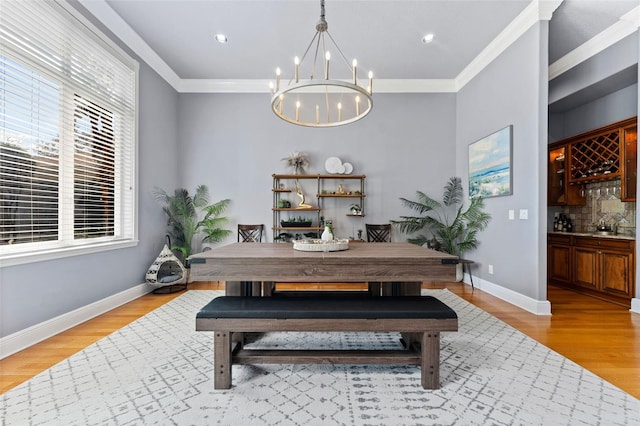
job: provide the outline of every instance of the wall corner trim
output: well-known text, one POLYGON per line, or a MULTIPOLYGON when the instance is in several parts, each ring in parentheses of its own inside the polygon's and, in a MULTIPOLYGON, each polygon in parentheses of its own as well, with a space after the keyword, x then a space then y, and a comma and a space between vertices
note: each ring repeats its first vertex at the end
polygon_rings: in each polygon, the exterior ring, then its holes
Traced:
POLYGON ((638 297, 631 299, 631 305, 630 312, 636 313, 640 314, 640 298, 636 298, 638 297))

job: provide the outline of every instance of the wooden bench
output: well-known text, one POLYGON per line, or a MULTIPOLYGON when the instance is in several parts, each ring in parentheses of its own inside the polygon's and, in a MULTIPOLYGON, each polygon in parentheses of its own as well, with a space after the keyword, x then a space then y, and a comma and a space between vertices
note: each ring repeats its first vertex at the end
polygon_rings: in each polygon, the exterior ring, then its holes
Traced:
POLYGON ((232 380, 232 364, 306 364, 319 363, 342 364, 376 364, 419 365, 421 369, 421 383, 424 389, 438 389, 439 383, 440 331, 458 331, 458 321, 456 313, 442 302, 432 296, 417 296, 345 297, 335 298, 315 295, 306 297, 253 297, 231 296, 217 297, 200 310, 196 317, 196 331, 214 331, 214 389, 230 389, 232 380), (242 339, 232 339, 234 333, 273 331, 346 332, 403 332, 408 347, 403 350, 265 350, 243 348, 242 339))

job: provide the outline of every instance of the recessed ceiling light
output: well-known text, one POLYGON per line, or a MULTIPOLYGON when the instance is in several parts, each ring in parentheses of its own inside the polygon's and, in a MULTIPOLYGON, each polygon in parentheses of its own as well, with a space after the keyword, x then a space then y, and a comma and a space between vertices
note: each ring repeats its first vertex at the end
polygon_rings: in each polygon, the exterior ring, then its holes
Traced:
POLYGON ((226 35, 222 34, 216 34, 214 39, 220 43, 224 43, 223 44, 228 42, 228 39, 226 35))
POLYGON ((428 44, 432 42, 434 38, 434 34, 433 33, 429 33, 424 36, 421 41, 422 41, 423 44, 428 44))

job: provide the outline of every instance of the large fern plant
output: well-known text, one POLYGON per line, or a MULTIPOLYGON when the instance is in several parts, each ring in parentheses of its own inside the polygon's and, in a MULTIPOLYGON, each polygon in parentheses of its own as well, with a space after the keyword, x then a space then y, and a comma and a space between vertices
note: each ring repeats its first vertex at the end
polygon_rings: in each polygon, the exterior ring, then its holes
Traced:
POLYGON ((199 185, 192 197, 187 190, 183 188, 176 189, 172 195, 159 188, 155 189, 154 194, 167 216, 168 233, 172 241, 172 250, 180 251, 184 261, 193 253, 195 247, 194 239, 198 233, 205 234, 201 241, 213 243, 218 242, 230 235, 232 231, 222 228, 229 222, 228 218, 220 216, 230 204, 230 199, 225 199, 213 204, 209 204, 208 188, 204 185, 199 185))
POLYGON ((465 211, 463 203, 463 189, 460 177, 451 177, 444 188, 442 203, 420 191, 416 192, 416 201, 400 198, 403 205, 416 212, 419 216, 400 216, 400 220, 392 221, 403 233, 412 234, 422 231, 427 231, 430 235, 420 234, 407 240, 408 242, 422 246, 432 242, 433 237, 440 246, 439 250, 460 257, 464 253, 477 247, 479 243, 477 233, 486 228, 490 219, 490 215, 483 211, 484 204, 482 198, 473 198, 465 211))

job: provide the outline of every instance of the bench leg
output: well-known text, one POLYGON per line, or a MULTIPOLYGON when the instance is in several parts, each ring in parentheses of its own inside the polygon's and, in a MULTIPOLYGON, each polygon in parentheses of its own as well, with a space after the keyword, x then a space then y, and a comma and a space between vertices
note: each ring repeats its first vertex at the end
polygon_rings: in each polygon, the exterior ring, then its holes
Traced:
POLYGON ((231 387, 232 375, 231 338, 231 332, 225 331, 216 331, 214 334, 214 389, 228 389, 231 387))
POLYGON ((439 357, 440 351, 440 337, 438 332, 426 332, 422 334, 421 357, 421 383, 424 389, 439 389, 439 367, 440 361, 439 357))

